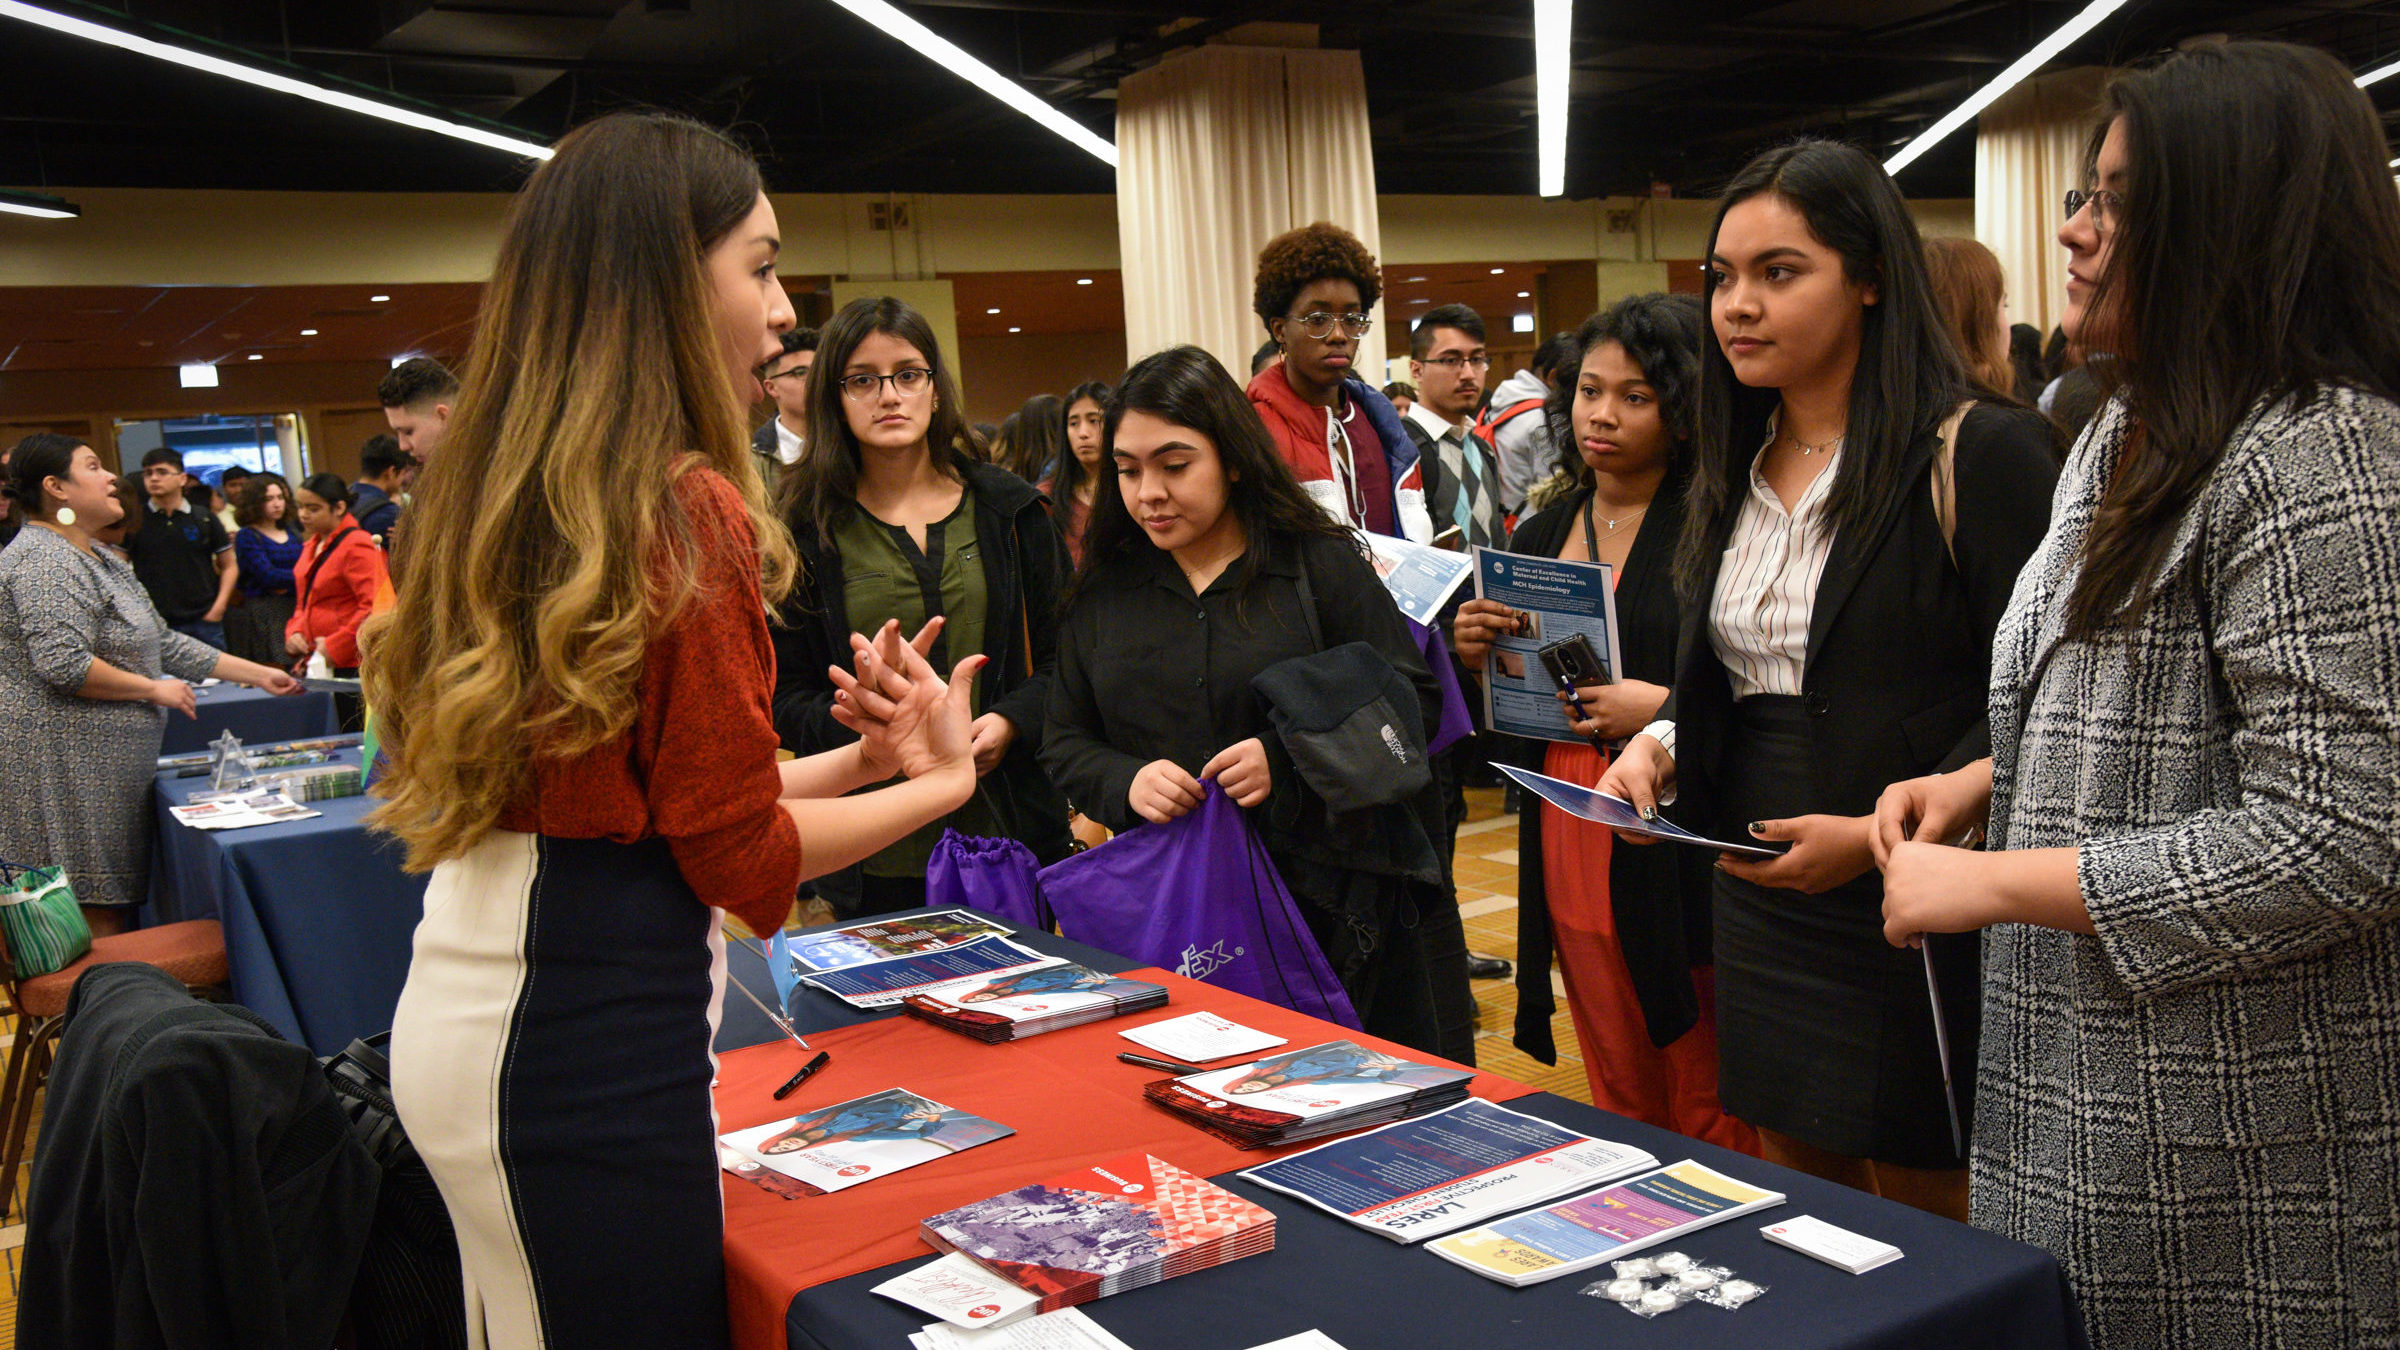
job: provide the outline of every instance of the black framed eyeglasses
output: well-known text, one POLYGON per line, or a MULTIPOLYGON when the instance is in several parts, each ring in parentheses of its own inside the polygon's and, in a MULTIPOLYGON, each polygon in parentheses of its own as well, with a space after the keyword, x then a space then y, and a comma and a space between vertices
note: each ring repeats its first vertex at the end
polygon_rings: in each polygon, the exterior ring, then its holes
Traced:
POLYGON ((762 383, 780 379, 797 377, 805 380, 810 371, 809 366, 800 366, 773 372, 762 366, 759 377, 762 383))
POLYGON ((884 375, 862 372, 846 375, 838 383, 844 396, 854 401, 867 401, 879 397, 883 384, 888 382, 904 397, 910 397, 929 391, 933 381, 933 372, 923 368, 907 368, 884 375))
POLYGON ((1480 372, 1488 370, 1492 363, 1489 355, 1455 356, 1425 359, 1420 364, 1446 368, 1454 372, 1463 368, 1480 372))
POLYGON ((2107 189, 2071 190, 2064 195, 2065 218, 2072 219, 2088 205, 2092 208, 2094 224, 2104 229, 2113 229, 2122 216, 2126 201, 2122 195, 2107 189))
POLYGON ((1345 333, 1354 338, 1362 337, 1371 329, 1372 321, 1368 314, 1353 311, 1337 315, 1323 311, 1313 311, 1304 315, 1286 317, 1288 321, 1299 325, 1310 337, 1321 340, 1329 337, 1337 322, 1345 333))

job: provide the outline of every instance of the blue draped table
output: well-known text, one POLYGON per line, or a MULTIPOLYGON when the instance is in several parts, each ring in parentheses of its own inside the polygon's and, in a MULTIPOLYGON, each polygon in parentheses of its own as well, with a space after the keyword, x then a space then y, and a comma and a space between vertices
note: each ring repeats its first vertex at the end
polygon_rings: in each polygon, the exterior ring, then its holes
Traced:
POLYGON ((229 682, 195 688, 195 717, 186 718, 179 712, 169 712, 160 755, 179 755, 202 750, 228 729, 247 746, 338 734, 340 727, 332 694, 316 690, 282 697, 229 682))
MULTIPOLYGON (((1707 1350, 1773 1345, 1780 1350, 2082 1350, 2088 1341, 2056 1260, 2047 1252, 1547 1093, 1513 1100, 1508 1107, 1594 1136, 1639 1146, 1668 1164, 1690 1157, 1741 1180, 1787 1193, 1788 1203, 1709 1228, 1670 1246, 1769 1287, 1765 1295, 1738 1311, 1693 1304, 1651 1321, 1577 1292, 1608 1268, 1515 1291, 1412 1246, 1400 1246, 1281 1194, 1225 1174, 1214 1180, 1278 1215, 1274 1251, 1086 1304, 1085 1313, 1138 1350, 1237 1350, 1317 1328, 1351 1350, 1398 1346, 1419 1350, 1488 1350, 1493 1346, 1663 1346, 1707 1350), (1761 1226, 1804 1213, 1903 1248, 1899 1261, 1857 1277, 1765 1241, 1761 1226)), ((861 1350, 899 1345, 931 1318, 869 1293, 873 1286, 935 1257, 929 1248, 923 1257, 803 1290, 788 1307, 786 1331, 791 1350, 861 1350)), ((793 1019, 802 1033, 892 1013, 862 1014, 802 985, 790 1001, 793 1019)), ((719 1048, 758 1043, 778 1034, 748 1002, 729 990, 719 1048)), ((1020 933, 1014 941, 1106 969, 1124 970, 1128 963, 1045 934, 1020 933)), ((756 942, 734 947, 729 969, 770 1003, 775 998, 756 942)), ((960 1036, 956 1053, 971 1056, 986 1048, 960 1036)), ((793 1221, 805 1222, 805 1201, 798 1201, 793 1221)), ((1346 1034, 1327 1023, 1326 1040, 1346 1034)))
MULTIPOLYGON (((307 803, 320 816, 295 822, 216 832, 187 828, 166 811, 208 785, 207 777, 177 778, 171 771, 160 774, 154 795, 158 840, 152 863, 150 922, 213 918, 222 922, 236 1001, 260 1014, 286 1036, 326 1055, 340 1051, 352 1038, 387 1031, 406 975, 427 879, 402 873, 398 845, 367 833, 360 821, 375 801, 359 795, 307 803)), ((342 762, 358 764, 359 751, 353 747, 336 756, 342 762)))

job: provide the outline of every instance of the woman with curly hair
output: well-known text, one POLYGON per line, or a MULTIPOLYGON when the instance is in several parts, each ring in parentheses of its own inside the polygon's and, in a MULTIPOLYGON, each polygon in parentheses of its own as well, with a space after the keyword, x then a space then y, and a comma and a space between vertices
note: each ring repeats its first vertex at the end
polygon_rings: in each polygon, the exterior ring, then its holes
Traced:
POLYGON ((1363 345, 1381 288, 1378 263, 1354 235, 1325 221, 1279 235, 1260 252, 1253 306, 1283 358, 1255 375, 1247 392, 1304 491, 1335 519, 1356 528, 1426 544, 1433 534, 1418 453, 1391 402, 1355 372, 1362 362, 1375 369, 1363 345))

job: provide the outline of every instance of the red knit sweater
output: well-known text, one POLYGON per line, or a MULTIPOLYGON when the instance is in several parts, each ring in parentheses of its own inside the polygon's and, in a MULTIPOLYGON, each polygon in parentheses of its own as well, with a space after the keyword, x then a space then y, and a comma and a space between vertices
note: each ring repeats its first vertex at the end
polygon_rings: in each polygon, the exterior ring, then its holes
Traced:
POLYGON ((681 475, 675 489, 695 528, 684 546, 700 554, 700 590, 648 646, 638 685, 639 709, 627 734, 572 759, 537 757, 532 785, 500 818, 504 829, 569 838, 606 838, 625 843, 664 836, 683 875, 702 901, 740 916, 756 933, 772 932, 786 919, 800 879, 802 851, 795 821, 777 804, 781 782, 770 710, 776 672, 761 589, 756 539, 737 489, 713 470, 698 467, 681 475))

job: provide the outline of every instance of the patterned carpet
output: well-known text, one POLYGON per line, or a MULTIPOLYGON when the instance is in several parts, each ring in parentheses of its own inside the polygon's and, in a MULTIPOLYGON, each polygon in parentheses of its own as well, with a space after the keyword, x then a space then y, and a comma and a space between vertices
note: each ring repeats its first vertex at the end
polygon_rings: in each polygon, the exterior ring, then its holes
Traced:
MULTIPOLYGON (((1498 789, 1470 790, 1468 822, 1461 830, 1454 863, 1470 950, 1513 960, 1516 952, 1517 838, 1514 816, 1501 814, 1502 794, 1498 789)), ((1518 1001, 1514 984, 1508 981, 1477 981, 1473 989, 1478 1003, 1477 1059, 1481 1067, 1575 1100, 1589 1102, 1589 1093, 1572 1028, 1562 1002, 1552 1024, 1561 1062, 1553 1069, 1530 1060, 1508 1043, 1518 1001)), ((14 1345, 19 1262, 23 1237, 22 1208, 28 1169, 22 1169, 17 1179, 15 1200, 0 1236, 0 1255, 7 1267, 5 1298, 0 1298, 0 1345, 14 1345)), ((8 1038, 0 1037, 0 1054, 5 1052, 8 1038)))

